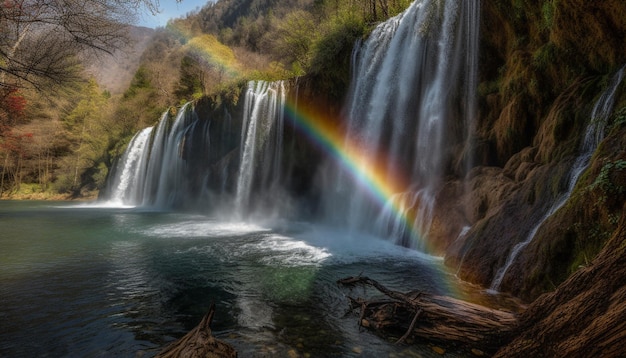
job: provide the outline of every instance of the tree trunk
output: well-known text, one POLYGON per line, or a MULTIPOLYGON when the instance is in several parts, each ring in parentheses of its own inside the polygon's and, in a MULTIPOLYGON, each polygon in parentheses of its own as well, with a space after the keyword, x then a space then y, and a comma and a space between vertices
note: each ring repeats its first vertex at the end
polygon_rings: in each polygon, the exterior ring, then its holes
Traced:
POLYGON ((209 311, 195 328, 180 339, 169 345, 160 353, 155 358, 236 358, 237 354, 236 350, 228 344, 213 337, 210 327, 215 311, 215 306, 211 305, 209 311))
POLYGON ((510 341, 513 330, 518 325, 518 320, 515 314, 486 307, 448 297, 416 292, 403 293, 387 289, 379 283, 366 277, 359 276, 346 278, 338 281, 340 285, 351 286, 358 284, 373 286, 391 299, 368 301, 360 298, 356 299, 350 298, 352 305, 361 308, 360 325, 374 330, 387 337, 401 337, 396 343, 401 343, 410 337, 438 343, 444 345, 448 344, 475 352, 493 353, 499 348, 510 341))

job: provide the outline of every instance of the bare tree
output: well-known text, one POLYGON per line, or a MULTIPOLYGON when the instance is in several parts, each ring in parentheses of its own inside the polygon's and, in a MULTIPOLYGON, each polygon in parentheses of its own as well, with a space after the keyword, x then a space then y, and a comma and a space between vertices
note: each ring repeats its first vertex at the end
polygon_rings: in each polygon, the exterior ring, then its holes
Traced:
POLYGON ((159 0, 3 0, 0 4, 0 89, 30 86, 41 89, 44 84, 56 84, 77 78, 75 70, 81 57, 102 53, 111 53, 122 46, 127 40, 126 25, 134 22, 139 11, 145 9, 154 12, 158 12, 159 0))

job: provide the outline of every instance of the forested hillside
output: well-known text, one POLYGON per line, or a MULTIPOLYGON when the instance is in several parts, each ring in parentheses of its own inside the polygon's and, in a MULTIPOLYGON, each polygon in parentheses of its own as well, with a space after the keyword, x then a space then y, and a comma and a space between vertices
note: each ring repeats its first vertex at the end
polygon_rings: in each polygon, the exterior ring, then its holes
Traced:
POLYGON ((71 196, 89 195, 102 183, 107 173, 106 164, 107 148, 117 133, 118 124, 111 115, 112 96, 95 81, 86 69, 104 56, 113 55, 135 48, 133 41, 146 36, 139 31, 130 31, 125 24, 135 21, 140 8, 155 11, 158 4, 150 0, 129 1, 124 4, 113 2, 89 2, 68 4, 55 2, 11 0, 2 2, 0 10, 0 197, 21 197, 58 195, 71 196))
POLYGON ((364 1, 300 0, 285 1, 259 0, 222 0, 208 3, 200 11, 185 18, 171 20, 165 28, 159 28, 152 35, 141 29, 132 30, 124 46, 103 47, 96 56, 84 57, 76 63, 71 74, 53 84, 7 84, 2 96, 0 143, 1 174, 0 197, 93 197, 102 187, 112 163, 137 130, 155 122, 165 110, 195 99, 220 93, 234 83, 251 79, 284 79, 307 74, 316 78, 318 92, 331 94, 338 98, 344 95, 349 81, 350 54, 355 41, 365 36, 376 23, 402 11, 411 2, 407 0, 364 1), (132 78, 128 78, 129 71, 134 71, 132 78))

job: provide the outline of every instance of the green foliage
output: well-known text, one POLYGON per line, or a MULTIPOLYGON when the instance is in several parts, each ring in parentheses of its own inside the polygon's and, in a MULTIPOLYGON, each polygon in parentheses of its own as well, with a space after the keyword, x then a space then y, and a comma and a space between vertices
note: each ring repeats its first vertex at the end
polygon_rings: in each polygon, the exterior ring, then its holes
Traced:
POLYGON ((626 107, 621 107, 621 108, 617 110, 613 116, 612 121, 611 130, 616 129, 618 129, 626 125, 626 107))
POLYGON ((542 11, 542 20, 541 25, 542 29, 546 30, 550 30, 552 28, 554 21, 555 5, 553 1, 549 0, 544 2, 541 9, 542 11))
POLYGON ((309 65, 312 47, 317 35, 317 26, 311 13, 301 10, 297 10, 290 13, 283 19, 275 21, 277 22, 275 31, 267 36, 271 38, 270 42, 271 50, 275 53, 281 54, 281 61, 292 66, 295 72, 302 73, 309 65))
POLYGON ((186 102, 192 99, 197 92, 201 94, 205 91, 202 82, 203 72, 202 68, 196 60, 190 56, 186 56, 181 60, 180 71, 180 79, 174 92, 180 102, 186 102))
POLYGON ((615 161, 604 164, 594 182, 589 186, 589 190, 601 192, 600 193, 598 201, 601 205, 607 202, 607 197, 626 194, 626 188, 616 183, 612 180, 612 176, 615 171, 624 171, 626 168, 626 160, 619 159, 615 161))
POLYGON ((363 18, 347 13, 337 17, 327 25, 326 29, 314 45, 310 68, 310 73, 318 76, 322 90, 334 96, 341 97, 345 92, 349 84, 350 64, 351 52, 356 41, 364 36, 368 30, 363 18))
POLYGON ((132 136, 137 130, 153 124, 160 116, 165 109, 175 100, 173 92, 170 88, 174 83, 168 83, 168 86, 162 83, 164 75, 160 70, 160 67, 144 64, 139 67, 128 89, 116 104, 113 116, 116 120, 109 128, 113 138, 124 141, 128 137, 132 136))
MULTIPOLYGON (((254 68, 255 71, 263 71, 278 72, 275 63, 282 63, 283 67, 279 72, 284 72, 287 77, 300 76, 310 72, 317 75, 335 65, 344 72, 346 59, 342 57, 340 62, 336 62, 338 53, 345 54, 348 60, 354 41, 368 32, 370 26, 397 14, 410 6, 411 0, 377 0, 355 1, 319 0, 287 0, 279 2, 270 0, 221 0, 200 10, 199 27, 206 33, 215 34, 225 44, 235 47, 242 47, 267 56, 272 64, 272 68, 254 68), (326 57, 335 63, 320 64, 326 57), (355 36, 355 25, 358 29, 355 36), (348 31, 341 35, 342 30, 348 31)), ((341 84, 346 81, 342 78, 334 78, 332 74, 327 73, 323 75, 329 83, 334 82, 341 84)))
POLYGON ((90 81, 83 90, 74 108, 62 119, 67 131, 65 135, 69 140, 70 154, 60 161, 56 186, 58 190, 65 192, 79 193, 84 183, 95 181, 87 173, 93 167, 97 167, 109 143, 110 138, 106 133, 108 123, 107 118, 107 94, 100 91, 95 81, 90 81))
POLYGON ((174 90, 174 94, 179 103, 183 103, 200 98, 204 95, 215 90, 223 83, 228 83, 234 79, 238 78, 243 73, 242 68, 237 59, 232 49, 219 42, 215 36, 208 34, 203 34, 194 37, 189 40, 186 46, 181 48, 182 58, 180 61, 179 79, 174 90))
POLYGON ((132 98, 136 96, 141 92, 150 89, 152 86, 149 74, 149 72, 145 66, 140 66, 136 72, 129 87, 124 94, 124 99, 128 99, 132 98))

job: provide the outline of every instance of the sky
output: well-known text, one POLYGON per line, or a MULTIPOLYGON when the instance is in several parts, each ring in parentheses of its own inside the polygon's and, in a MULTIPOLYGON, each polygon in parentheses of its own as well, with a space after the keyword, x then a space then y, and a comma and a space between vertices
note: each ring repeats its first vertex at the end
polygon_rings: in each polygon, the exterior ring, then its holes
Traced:
POLYGON ((198 10, 208 2, 212 2, 214 0, 183 0, 179 2, 175 0, 160 0, 160 13, 153 15, 147 11, 142 15, 140 16, 138 25, 153 28, 160 27, 164 27, 169 19, 174 18, 183 17, 188 13, 195 10, 198 10))

